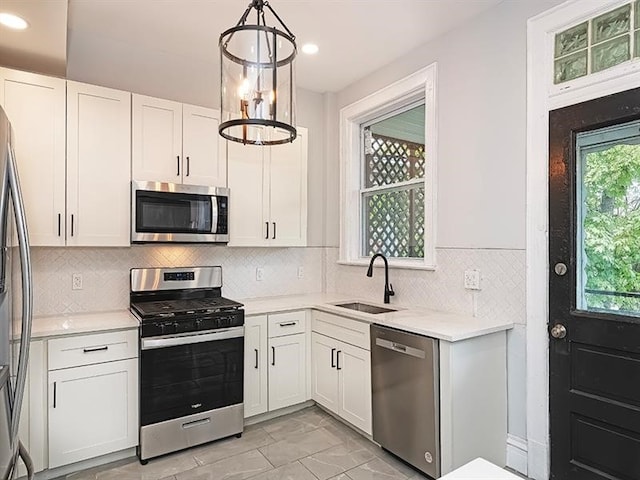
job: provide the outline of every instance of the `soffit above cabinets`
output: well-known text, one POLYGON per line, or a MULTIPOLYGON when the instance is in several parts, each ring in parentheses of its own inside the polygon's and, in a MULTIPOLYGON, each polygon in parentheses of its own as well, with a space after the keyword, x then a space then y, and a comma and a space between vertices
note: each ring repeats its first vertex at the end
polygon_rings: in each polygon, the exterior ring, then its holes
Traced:
MULTIPOLYGON (((132 76, 136 76, 135 69, 152 71, 154 63, 160 63, 167 76, 188 75, 195 86, 204 81, 215 85, 217 92, 219 60, 218 39, 221 32, 235 25, 249 2, 234 0, 90 0, 0 0, 0 10, 9 9, 23 15, 32 27, 23 32, 0 31, 0 63, 5 64, 8 52, 21 57, 24 65, 7 65, 51 74, 64 74, 65 60, 71 77, 87 63, 87 71, 102 66, 95 74, 109 79, 110 72, 127 70, 132 76), (202 72, 199 79, 194 78, 195 72, 202 72)), ((298 86, 315 92, 338 91, 421 45, 494 6, 504 0, 272 0, 272 6, 294 33, 300 48, 306 42, 318 43, 320 51, 314 56, 299 54, 296 65, 298 86)), ((85 77, 82 81, 97 80, 85 77)))
POLYGON ((34 71, 64 77, 66 72, 67 32, 67 0, 0 0, 0 12, 12 13, 20 16, 29 23, 29 28, 20 31, 16 31, 0 26, 0 65, 30 71, 34 71))

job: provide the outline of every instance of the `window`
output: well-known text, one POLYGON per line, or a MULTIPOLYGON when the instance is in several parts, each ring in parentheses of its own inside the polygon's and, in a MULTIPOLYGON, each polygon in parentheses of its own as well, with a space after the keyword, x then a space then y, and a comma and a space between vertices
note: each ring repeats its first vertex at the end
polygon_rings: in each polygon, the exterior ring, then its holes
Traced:
POLYGON ((640 1, 635 1, 606 12, 556 34, 554 45, 554 84, 560 84, 611 68, 640 56, 640 1))
POLYGON ((341 110, 341 158, 344 180, 341 212, 342 226, 340 262, 350 264, 365 264, 373 254, 382 253, 390 259, 391 265, 412 268, 433 268, 435 264, 434 251, 434 191, 436 139, 435 118, 435 68, 434 64, 341 110))
POLYGON ((362 256, 370 256, 377 253, 383 253, 388 257, 411 258, 424 258, 424 178, 425 174, 424 123, 425 106, 422 102, 420 104, 362 126, 362 159, 363 172, 360 199, 362 209, 363 235, 362 256))

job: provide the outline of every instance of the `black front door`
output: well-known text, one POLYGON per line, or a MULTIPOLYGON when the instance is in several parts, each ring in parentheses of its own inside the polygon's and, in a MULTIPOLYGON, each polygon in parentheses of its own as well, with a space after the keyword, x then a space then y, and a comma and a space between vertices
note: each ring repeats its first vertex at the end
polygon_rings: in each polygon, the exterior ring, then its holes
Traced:
POLYGON ((640 88, 557 110, 550 113, 549 217, 549 308, 551 478, 561 480, 640 480, 640 88))

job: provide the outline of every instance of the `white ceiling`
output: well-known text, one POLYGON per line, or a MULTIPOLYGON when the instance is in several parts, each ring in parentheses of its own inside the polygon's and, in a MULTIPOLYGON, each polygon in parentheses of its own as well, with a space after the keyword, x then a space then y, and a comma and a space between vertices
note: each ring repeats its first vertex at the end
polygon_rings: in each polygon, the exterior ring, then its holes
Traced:
POLYGON ((7 12, 20 15, 30 24, 28 29, 16 32, 0 25, 0 64, 26 70, 33 70, 64 77, 66 68, 66 46, 67 0, 0 0, 0 12, 7 12))
MULTIPOLYGON (((320 50, 315 56, 299 55, 296 68, 299 87, 318 92, 338 91, 411 50, 497 4, 503 0, 271 0, 271 5, 295 35, 299 46, 307 42, 318 43, 320 50)), ((58 60, 66 53, 59 46, 66 44, 68 27, 69 42, 68 51, 74 52, 72 41, 90 36, 105 42, 133 45, 138 50, 155 54, 162 53, 218 68, 218 36, 224 30, 235 25, 248 4, 248 0, 68 0, 68 25, 62 26, 59 17, 67 15, 67 2, 63 0, 0 0, 0 9, 22 13, 32 25, 28 34, 10 32, 0 27, 0 58, 5 58, 3 52, 20 50, 25 57, 50 58, 58 60)))

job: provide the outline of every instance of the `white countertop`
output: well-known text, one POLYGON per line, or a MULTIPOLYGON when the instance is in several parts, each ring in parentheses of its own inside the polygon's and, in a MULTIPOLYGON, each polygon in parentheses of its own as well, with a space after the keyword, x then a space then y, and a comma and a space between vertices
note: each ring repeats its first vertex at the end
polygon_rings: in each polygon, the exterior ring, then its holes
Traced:
POLYGON ((493 464, 481 458, 476 459, 440 478, 440 480, 521 480, 521 478, 512 473, 500 468, 493 464))
POLYGON ((253 315, 311 308, 367 322, 390 327, 451 342, 457 341, 506 330, 513 327, 514 323, 490 319, 480 319, 472 316, 455 314, 419 308, 414 308, 391 304, 387 305, 337 294, 310 294, 260 298, 239 300, 245 305, 245 315, 253 315), (338 307, 334 304, 355 302, 357 301, 387 308, 397 308, 397 311, 377 314, 371 314, 338 307))
MULTIPOLYGON (((245 315, 255 315, 312 308, 362 321, 400 329, 406 331, 453 342, 501 331, 512 328, 513 323, 418 308, 412 308, 393 304, 387 305, 337 294, 318 294, 293 295, 246 299, 240 300, 245 306, 245 315), (399 309, 397 311, 378 314, 371 314, 338 307, 334 304, 355 302, 357 301, 383 307, 399 309)), ((32 338, 87 333, 134 328, 138 328, 138 320, 127 310, 119 310, 105 312, 68 314, 34 317, 32 332, 32 338)))
POLYGON ((131 314, 129 310, 118 310, 105 312, 65 314, 46 316, 38 316, 33 318, 32 333, 32 338, 48 337, 52 336, 67 335, 85 333, 96 333, 101 331, 118 330, 137 328, 139 324, 137 319, 131 314))

